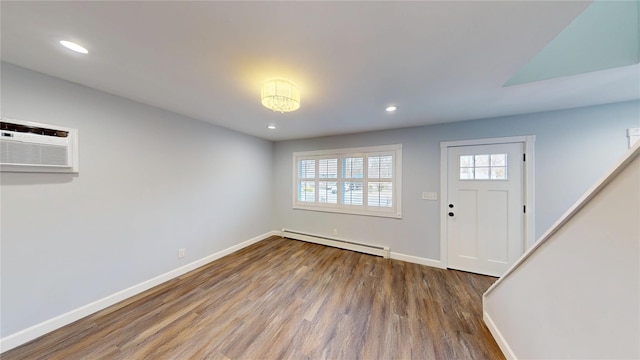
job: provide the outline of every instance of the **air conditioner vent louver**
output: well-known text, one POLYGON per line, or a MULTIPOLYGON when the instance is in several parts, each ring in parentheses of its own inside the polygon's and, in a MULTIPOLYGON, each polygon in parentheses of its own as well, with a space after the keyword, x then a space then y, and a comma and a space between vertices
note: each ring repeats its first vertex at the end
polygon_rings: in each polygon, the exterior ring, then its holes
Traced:
POLYGON ((0 124, 0 165, 2 171, 11 172, 78 172, 77 135, 77 130, 19 120, 2 118, 0 124))
POLYGON ((0 162, 4 164, 46 165, 59 166, 68 166, 67 162, 68 156, 68 150, 66 146, 61 146, 41 144, 33 144, 9 141, 0 138, 1 147, 0 162))

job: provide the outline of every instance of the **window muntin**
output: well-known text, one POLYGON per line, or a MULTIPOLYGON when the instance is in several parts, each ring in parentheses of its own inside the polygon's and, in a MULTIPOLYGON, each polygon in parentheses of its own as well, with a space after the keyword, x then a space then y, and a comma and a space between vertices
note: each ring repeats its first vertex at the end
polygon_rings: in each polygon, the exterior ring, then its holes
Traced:
POLYGON ((507 154, 485 154, 481 155, 460 155, 460 180, 507 180, 507 154))
POLYGON ((332 150, 298 153, 294 153, 294 167, 295 189, 294 208, 335 212, 394 217, 400 217, 400 187, 401 145, 352 149, 332 150))

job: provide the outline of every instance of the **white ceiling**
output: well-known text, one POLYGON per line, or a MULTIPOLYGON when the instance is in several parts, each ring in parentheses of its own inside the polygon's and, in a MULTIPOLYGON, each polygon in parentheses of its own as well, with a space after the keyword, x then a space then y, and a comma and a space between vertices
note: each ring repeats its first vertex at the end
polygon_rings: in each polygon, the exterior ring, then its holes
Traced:
POLYGON ((1 1, 0 6, 1 18, 1 57, 3 61, 270 140, 283 140, 396 128, 568 108, 640 99, 640 67, 636 65, 508 87, 501 86, 588 6, 588 1, 551 1, 307 2, 87 2, 21 2, 1 1), (298 84, 302 94, 301 109, 291 113, 274 113, 260 105, 260 84, 272 77, 284 77, 298 84), (64 39, 78 42, 90 50, 88 55, 75 54, 57 44, 64 39), (393 115, 383 111, 388 104, 397 104, 398 109, 393 115), (271 122, 279 127, 274 132, 265 128, 271 122))

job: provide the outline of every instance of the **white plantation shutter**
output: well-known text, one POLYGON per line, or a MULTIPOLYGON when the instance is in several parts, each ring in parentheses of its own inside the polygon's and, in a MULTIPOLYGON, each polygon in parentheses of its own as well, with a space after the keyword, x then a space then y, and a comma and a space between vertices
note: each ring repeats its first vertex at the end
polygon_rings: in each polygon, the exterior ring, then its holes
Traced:
POLYGON ((294 195, 293 207, 299 209, 393 217, 401 217, 400 201, 401 197, 401 145, 348 149, 326 150, 294 153, 294 195))
POLYGON ((364 157, 360 156, 358 157, 346 157, 342 159, 343 181, 343 189, 341 203, 345 205, 354 205, 359 206, 363 205, 363 191, 364 169, 364 157))
POLYGON ((378 155, 372 155, 368 156, 368 189, 367 187, 368 206, 383 207, 393 207, 393 155, 389 154, 380 154, 378 155))
POLYGON ((338 159, 334 157, 335 158, 322 158, 318 160, 319 186, 319 196, 318 200, 320 203, 337 204, 338 168, 338 159))
POLYGON ((299 160, 297 172, 298 172, 297 185, 298 200, 302 202, 315 202, 315 191, 316 187, 315 180, 315 173, 316 161, 312 159, 299 160))

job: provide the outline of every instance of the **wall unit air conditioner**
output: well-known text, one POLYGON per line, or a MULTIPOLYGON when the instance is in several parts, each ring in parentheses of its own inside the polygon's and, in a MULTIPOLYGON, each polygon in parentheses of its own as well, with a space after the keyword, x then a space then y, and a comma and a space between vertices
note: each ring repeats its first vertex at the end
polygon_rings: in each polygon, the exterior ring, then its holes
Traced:
POLYGON ((0 172, 41 172, 78 173, 78 133, 75 129, 14 119, 0 118, 0 172))

